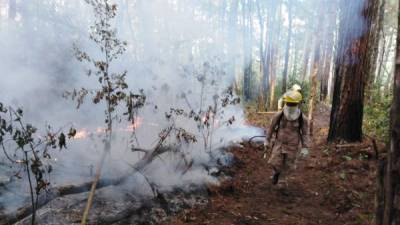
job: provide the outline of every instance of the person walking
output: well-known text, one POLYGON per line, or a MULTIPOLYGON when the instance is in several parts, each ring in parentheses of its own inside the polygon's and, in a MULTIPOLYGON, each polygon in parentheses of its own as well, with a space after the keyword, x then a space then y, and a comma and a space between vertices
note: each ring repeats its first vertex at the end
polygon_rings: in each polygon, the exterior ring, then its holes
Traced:
POLYGON ((273 171, 272 182, 274 185, 278 183, 280 177, 288 171, 294 165, 297 155, 300 150, 308 151, 309 141, 307 130, 308 125, 307 120, 300 109, 300 105, 303 99, 301 93, 297 91, 288 91, 283 98, 284 105, 282 110, 277 113, 273 116, 272 121, 267 133, 266 140, 266 145, 268 150, 272 151, 269 159, 268 160, 268 164, 272 166, 273 171))

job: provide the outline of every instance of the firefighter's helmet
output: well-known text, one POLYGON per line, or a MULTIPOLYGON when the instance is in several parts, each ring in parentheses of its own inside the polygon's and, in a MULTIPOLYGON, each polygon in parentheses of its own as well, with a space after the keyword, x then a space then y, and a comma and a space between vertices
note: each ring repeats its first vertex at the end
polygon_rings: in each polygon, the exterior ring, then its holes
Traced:
POLYGON ((300 92, 296 91, 290 91, 288 92, 284 95, 283 100, 286 103, 295 103, 300 104, 302 100, 302 96, 300 92))

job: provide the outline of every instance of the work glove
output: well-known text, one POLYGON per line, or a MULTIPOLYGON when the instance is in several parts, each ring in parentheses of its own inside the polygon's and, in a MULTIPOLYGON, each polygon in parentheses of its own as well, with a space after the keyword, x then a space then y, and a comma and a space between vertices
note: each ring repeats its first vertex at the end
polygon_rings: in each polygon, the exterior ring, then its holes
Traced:
POLYGON ((304 158, 308 157, 310 153, 308 148, 302 148, 300 151, 300 157, 304 158))

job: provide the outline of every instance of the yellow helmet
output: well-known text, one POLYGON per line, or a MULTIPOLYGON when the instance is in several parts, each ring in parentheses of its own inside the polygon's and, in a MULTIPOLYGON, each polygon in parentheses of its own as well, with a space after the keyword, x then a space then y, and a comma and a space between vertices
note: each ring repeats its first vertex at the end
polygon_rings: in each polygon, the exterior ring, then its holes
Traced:
POLYGON ((299 91, 299 93, 302 89, 300 85, 298 84, 294 84, 291 89, 291 90, 295 91, 299 91))
POLYGON ((302 95, 297 91, 289 91, 286 93, 285 94, 283 98, 283 101, 286 103, 297 103, 297 104, 301 103, 302 99, 302 95))

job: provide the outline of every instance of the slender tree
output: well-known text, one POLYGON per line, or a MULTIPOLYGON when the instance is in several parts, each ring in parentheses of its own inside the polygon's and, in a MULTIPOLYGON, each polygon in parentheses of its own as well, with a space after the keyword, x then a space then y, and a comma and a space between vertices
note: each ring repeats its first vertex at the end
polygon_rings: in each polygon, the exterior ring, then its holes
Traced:
POLYGON ((270 43, 269 50, 269 64, 268 69, 269 67, 270 89, 270 98, 269 107, 272 109, 276 108, 276 104, 275 99, 276 97, 275 92, 277 76, 277 68, 279 64, 279 42, 281 30, 281 3, 283 3, 279 0, 274 2, 272 7, 271 5, 271 10, 272 14, 270 19, 272 24, 269 34, 269 45, 270 43))
MULTIPOLYGON (((378 4, 380 2, 379 10, 378 15, 376 18, 376 21, 373 21, 372 31, 371 42, 371 46, 373 46, 371 50, 371 54, 372 60, 371 66, 369 74, 370 74, 367 80, 366 92, 368 93, 365 100, 368 102, 372 100, 372 90, 374 89, 374 85, 375 81, 379 81, 380 79, 380 72, 376 73, 378 54, 379 56, 379 51, 380 39, 383 43, 381 45, 385 46, 385 40, 383 32, 383 24, 384 16, 385 0, 377 0, 378 4)), ((383 53, 384 51, 384 46, 383 48, 383 53)), ((379 87, 378 90, 380 89, 379 87)))
POLYGON ((267 74, 265 71, 265 57, 264 36, 264 32, 265 28, 264 24, 265 24, 264 20, 265 20, 263 15, 262 8, 260 1, 261 0, 257 0, 256 3, 258 20, 259 22, 260 34, 259 47, 259 51, 260 65, 259 70, 261 77, 261 81, 259 87, 258 106, 258 110, 262 111, 266 110, 266 102, 268 90, 268 83, 267 74))
POLYGON ((292 22, 293 18, 292 11, 292 0, 288 0, 287 4, 288 18, 288 36, 286 45, 285 56, 285 61, 283 73, 282 88, 282 93, 286 92, 287 88, 287 84, 288 70, 289 62, 290 48, 292 36, 292 22))
POLYGON ((244 70, 243 89, 243 93, 245 101, 247 101, 251 99, 251 90, 252 68, 252 42, 253 40, 252 35, 253 31, 252 8, 252 1, 247 2, 243 0, 242 2, 243 18, 243 41, 244 63, 244 70))
POLYGON ((276 1, 272 1, 268 6, 267 15, 268 13, 267 20, 267 31, 265 37, 265 42, 266 44, 264 53, 265 57, 264 56, 263 79, 263 88, 265 91, 265 100, 267 104, 270 103, 268 107, 271 107, 271 102, 270 98, 274 91, 272 90, 274 86, 274 74, 272 74, 273 69, 274 49, 275 48, 274 43, 274 35, 276 35, 276 26, 277 28, 276 20, 277 8, 278 4, 276 1))
POLYGON ((326 29, 324 44, 324 51, 323 66, 321 69, 320 95, 320 101, 323 102, 327 100, 328 94, 328 87, 329 79, 331 72, 332 58, 334 43, 334 33, 336 22, 336 5, 334 1, 332 1, 327 7, 328 22, 329 24, 326 29))
MULTIPOLYGON (((312 135, 313 133, 314 111, 317 99, 317 88, 318 84, 317 79, 318 73, 320 73, 321 67, 321 62, 320 64, 321 58, 321 37, 315 32, 317 34, 315 38, 314 57, 313 62, 313 66, 311 76, 310 78, 311 88, 309 100, 309 112, 308 117, 309 127, 308 125, 309 130, 309 134, 312 135)), ((316 27, 317 30, 321 30, 323 26, 323 16, 319 16, 322 18, 318 21, 318 23, 316 27)), ((319 15, 323 15, 322 4, 320 4, 319 8, 321 8, 319 11, 319 15)))
POLYGON ((127 43, 118 39, 116 30, 113 26, 113 20, 115 19, 117 11, 117 5, 108 0, 85 0, 93 9, 95 16, 94 24, 90 28, 90 38, 93 42, 100 50, 101 54, 100 58, 93 56, 77 47, 75 47, 75 51, 76 57, 79 61, 88 63, 92 67, 86 72, 88 76, 94 77, 98 85, 95 90, 89 90, 83 87, 80 91, 75 90, 71 93, 67 91, 66 95, 77 101, 79 107, 83 103, 86 96, 92 96, 93 104, 104 103, 105 125, 104 150, 100 157, 100 161, 97 167, 95 177, 93 181, 81 222, 81 225, 86 224, 93 201, 96 189, 101 176, 103 166, 107 156, 111 152, 113 128, 116 122, 122 117, 117 109, 120 105, 125 104, 127 111, 122 114, 127 116, 129 121, 134 124, 135 120, 134 116, 135 110, 143 106, 145 99, 142 93, 138 95, 128 91, 128 85, 126 82, 127 71, 118 72, 114 71, 110 68, 113 64, 126 50, 127 43))
POLYGON ((312 45, 311 45, 313 37, 312 34, 312 32, 306 31, 306 35, 304 45, 304 51, 302 67, 301 78, 301 82, 304 83, 307 76, 310 59, 311 53, 311 49, 312 45))
MULTIPOLYGON (((230 65, 229 66, 229 74, 235 77, 236 78, 237 77, 236 70, 236 59, 238 54, 237 49, 237 42, 238 18, 238 14, 239 0, 233 0, 230 6, 228 24, 229 24, 228 33, 228 52, 230 65)), ((235 83, 235 87, 237 91, 239 82, 236 79, 235 83)))
POLYGON ((362 141, 362 136, 363 105, 365 85, 373 62, 370 52, 373 41, 372 26, 377 16, 378 2, 374 0, 355 0, 350 2, 343 0, 340 3, 340 29, 339 40, 337 50, 337 58, 335 68, 335 82, 328 141, 343 140, 351 142, 362 141), (354 15, 359 15, 360 19, 354 18, 354 15))

